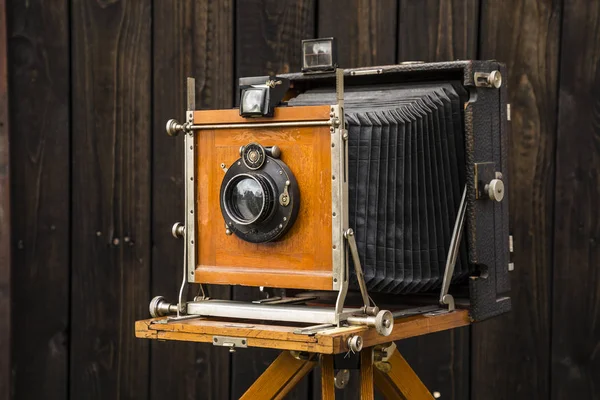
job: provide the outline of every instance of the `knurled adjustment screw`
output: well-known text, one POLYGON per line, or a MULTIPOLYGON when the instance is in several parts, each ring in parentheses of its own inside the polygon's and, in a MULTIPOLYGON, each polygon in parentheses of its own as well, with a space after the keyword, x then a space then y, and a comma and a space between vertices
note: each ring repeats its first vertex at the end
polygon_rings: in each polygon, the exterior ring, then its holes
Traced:
POLYGON ((496 70, 490 72, 487 79, 489 85, 495 88, 500 88, 502 83, 502 77, 500 71, 496 70))
POLYGON ((361 351, 363 347, 363 341, 361 336, 351 336, 348 340, 348 349, 354 353, 357 353, 361 351))

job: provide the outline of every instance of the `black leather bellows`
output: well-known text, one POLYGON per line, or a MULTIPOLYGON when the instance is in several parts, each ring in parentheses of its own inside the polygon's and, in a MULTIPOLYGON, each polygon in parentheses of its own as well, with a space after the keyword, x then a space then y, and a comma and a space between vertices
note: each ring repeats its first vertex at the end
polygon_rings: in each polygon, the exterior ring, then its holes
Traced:
MULTIPOLYGON (((465 158, 462 108, 467 95, 462 86, 447 81, 425 84, 393 84, 364 87, 349 87, 345 92, 345 111, 349 134, 349 209, 350 225, 354 230, 367 285, 370 292, 391 293, 415 293, 437 289, 441 286, 451 236, 465 181, 465 158)), ((335 95, 332 89, 312 89, 289 101, 289 106, 302 105, 335 104, 335 95)), ((472 272, 469 268, 466 246, 463 239, 452 282, 462 281, 472 272)), ((350 284, 356 285, 353 271, 350 284)))

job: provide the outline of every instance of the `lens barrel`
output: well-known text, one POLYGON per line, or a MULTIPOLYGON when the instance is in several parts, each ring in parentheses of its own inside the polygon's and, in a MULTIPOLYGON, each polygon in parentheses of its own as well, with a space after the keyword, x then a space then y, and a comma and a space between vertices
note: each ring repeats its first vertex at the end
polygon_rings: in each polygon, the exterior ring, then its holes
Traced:
POLYGON ((235 176, 226 184, 224 195, 224 206, 226 214, 236 223, 240 225, 247 225, 259 223, 264 221, 271 215, 275 198, 275 189, 269 178, 260 173, 243 173, 235 176))
POLYGON ((276 154, 278 158, 281 154, 277 146, 266 148, 257 143, 250 143, 240 148, 240 158, 232 163, 226 171, 221 184, 220 197, 221 212, 226 226, 226 234, 233 234, 243 240, 252 243, 263 243, 278 240, 291 228, 297 218, 300 202, 300 194, 296 178, 288 166, 281 159, 271 156, 276 154))

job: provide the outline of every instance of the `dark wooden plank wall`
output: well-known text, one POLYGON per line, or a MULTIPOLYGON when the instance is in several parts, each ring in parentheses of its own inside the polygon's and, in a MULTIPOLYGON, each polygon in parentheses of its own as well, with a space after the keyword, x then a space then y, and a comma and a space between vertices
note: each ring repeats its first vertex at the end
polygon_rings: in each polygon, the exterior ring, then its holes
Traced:
MULTIPOLYGON (((164 135, 165 120, 183 117, 186 75, 196 76, 198 108, 230 107, 236 103, 236 77, 299 70, 301 38, 333 35, 339 39, 340 63, 343 67, 463 58, 495 58, 508 63, 512 116, 510 177, 511 227, 515 240, 512 313, 477 325, 399 343, 400 348, 431 390, 451 399, 600 398, 598 351, 600 332, 596 316, 600 311, 599 241, 600 101, 600 1, 574 0, 424 0, 351 0, 343 5, 331 0, 218 0, 151 1, 0 0, 0 334, 0 398, 46 398, 217 399, 238 397, 277 354, 266 350, 239 351, 231 356, 225 349, 196 344, 150 342, 133 339, 133 321, 147 316, 147 303, 154 294, 175 297, 180 280, 182 243, 170 237, 170 226, 183 217, 181 141, 164 135), (9 236, 6 226, 8 119, 10 115, 10 189, 12 223, 9 236), (9 105, 6 92, 5 54, 8 53, 9 105)), ((208 292, 214 297, 248 299, 261 296, 258 290, 211 287, 208 292)), ((319 398, 318 379, 309 375, 289 398, 319 398)), ((358 398, 355 378, 339 398, 358 398)))
MULTIPOLYGON (((165 122, 171 118, 184 119, 186 107, 186 76, 196 77, 196 108, 227 108, 233 106, 233 30, 233 0, 208 2, 197 0, 176 1, 178 2, 155 1, 153 11, 153 75, 161 78, 153 80, 152 143, 153 147, 152 176, 152 262, 151 295, 163 294, 173 300, 179 289, 181 280, 183 256, 183 241, 174 239, 171 234, 171 226, 177 221, 183 221, 184 200, 183 163, 182 157, 183 145, 181 138, 170 138, 164 132, 165 122)), ((151 347, 150 399, 208 399, 229 397, 229 353, 219 348, 188 343, 162 342, 152 342, 151 347)), ((225 286, 214 286, 209 289, 209 295, 218 298, 230 298, 230 288, 225 286)))
POLYGON ((480 57, 505 60, 510 74, 508 81, 511 106, 512 132, 510 139, 510 184, 508 193, 511 206, 510 225, 514 240, 515 253, 512 258, 516 269, 512 274, 512 299, 514 312, 472 327, 472 398, 516 398, 545 399, 550 397, 549 365, 551 332, 551 286, 552 267, 555 158, 559 44, 561 5, 559 1, 517 0, 501 2, 483 2, 480 33, 480 57), (497 360, 503 360, 500 367, 497 360))
POLYGON ((70 397, 74 399, 144 399, 148 397, 149 342, 135 339, 132 321, 147 315, 147 303, 150 296, 151 190, 151 144, 150 137, 152 122, 151 96, 152 67, 152 9, 150 0, 105 2, 77 0, 71 3, 70 22, 71 26, 72 108, 71 167, 72 177, 71 292, 70 397))
MULTIPOLYGON (((0 398, 10 398, 11 366, 11 232, 10 185, 9 121, 8 86, 8 68, 7 57, 8 53, 7 40, 7 29, 0 29, 0 317, 0 354, 4 355, 0 359, 0 398)), ((0 0, 0 26, 6 26, 7 17, 6 12, 6 0, 0 0)))
POLYGON ((600 324, 598 318, 600 314, 600 95, 600 1, 577 0, 565 2, 563 12, 559 84, 558 128, 556 160, 556 168, 554 258, 552 302, 552 325, 550 391, 552 399, 577 398, 600 398, 600 324))
POLYGON ((43 398, 50 394, 58 399, 68 396, 69 329, 74 322, 69 318, 70 247, 71 231, 70 208, 70 102, 69 5, 65 0, 23 2, 12 0, 7 2, 8 17, 11 161, 12 231, 12 356, 13 392, 24 398, 43 398))

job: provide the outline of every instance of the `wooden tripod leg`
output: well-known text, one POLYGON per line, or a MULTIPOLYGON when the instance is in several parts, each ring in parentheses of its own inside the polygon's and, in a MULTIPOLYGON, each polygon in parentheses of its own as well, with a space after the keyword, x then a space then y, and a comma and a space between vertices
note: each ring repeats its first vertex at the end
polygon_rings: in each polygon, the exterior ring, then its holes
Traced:
POLYGON ((316 362, 312 360, 299 360, 292 356, 289 351, 283 351, 267 369, 252 385, 239 400, 270 400, 283 399, 298 382, 309 372, 314 368, 316 362))
POLYGON ((375 383, 386 399, 419 400, 434 400, 434 398, 424 384, 406 361, 396 349, 387 361, 392 368, 386 373, 378 369, 375 369, 375 383))
POLYGON ((374 400, 373 366, 373 348, 369 347, 362 350, 360 354, 360 400, 374 400))
POLYGON ((333 355, 329 355, 323 354, 321 357, 321 376, 322 396, 322 400, 335 400, 334 372, 334 368, 333 355))

